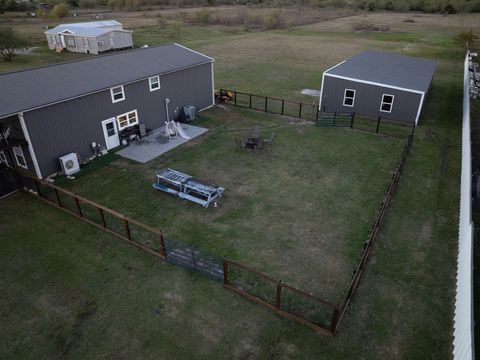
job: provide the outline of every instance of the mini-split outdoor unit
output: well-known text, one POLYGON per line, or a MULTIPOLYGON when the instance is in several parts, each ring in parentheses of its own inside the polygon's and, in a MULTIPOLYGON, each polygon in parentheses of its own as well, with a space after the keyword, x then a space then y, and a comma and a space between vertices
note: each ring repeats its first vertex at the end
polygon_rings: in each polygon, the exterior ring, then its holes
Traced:
POLYGON ((59 158, 62 170, 62 173, 66 175, 71 175, 79 171, 80 169, 78 159, 76 153, 72 152, 59 158))

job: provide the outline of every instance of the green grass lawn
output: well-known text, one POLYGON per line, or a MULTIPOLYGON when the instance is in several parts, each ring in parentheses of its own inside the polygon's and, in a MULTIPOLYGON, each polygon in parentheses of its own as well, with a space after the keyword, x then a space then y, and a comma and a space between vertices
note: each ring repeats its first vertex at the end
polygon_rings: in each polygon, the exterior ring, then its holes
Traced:
POLYGON ((358 130, 316 127, 312 124, 253 111, 227 107, 208 110, 196 124, 211 129, 206 134, 159 157, 146 164, 141 164, 121 158, 72 182, 59 182, 79 194, 163 230, 166 236, 177 239, 262 270, 274 277, 335 302, 339 302, 369 232, 372 221, 381 203, 392 172, 400 156, 407 136, 395 137, 358 130), (218 184, 227 188, 218 208, 211 207, 207 209, 153 189, 151 185, 158 170, 167 167, 182 171, 206 182, 218 184), (255 125, 260 127, 263 136, 269 137, 272 132, 276 133, 273 146, 260 153, 238 151, 234 145, 234 139, 247 137, 255 125))
MULTIPOLYGON (((266 32, 230 33, 216 29, 190 27, 183 32, 181 42, 216 58, 216 86, 281 97, 314 101, 299 94, 300 89, 320 87, 321 71, 366 48, 439 59, 439 66, 411 152, 387 213, 363 280, 335 339, 328 339, 290 321, 281 319, 214 284, 180 269, 174 268, 21 193, 1 201, 0 304, 1 358, 199 358, 418 359, 449 359, 451 351, 458 210, 462 65, 462 50, 451 41, 454 35, 448 28, 414 29, 384 34, 360 34, 308 27, 266 32)), ((225 126, 144 166, 119 159, 73 182, 73 190, 90 194, 97 200, 166 229, 168 234, 238 259, 252 258, 251 264, 287 279, 280 261, 285 254, 272 251, 290 243, 290 235, 305 227, 302 242, 326 245, 319 251, 339 258, 337 263, 315 264, 315 254, 302 253, 302 248, 290 248, 291 260, 306 257, 311 275, 295 278, 296 284, 319 287, 329 283, 329 289, 343 288, 350 264, 354 265, 386 185, 396 139, 345 129, 325 129, 287 126, 270 116, 232 111, 230 118, 217 111, 210 113, 204 125, 212 128, 221 119, 225 126), (150 189, 156 169, 167 165, 228 187, 218 209, 203 209, 150 189), (239 128, 250 128, 253 122, 278 129, 278 140, 272 153, 227 155, 233 150, 232 122, 237 115, 239 128), (303 185, 298 204, 281 185, 282 181, 290 186, 303 185), (365 151, 386 176, 367 179, 375 170, 360 155, 365 151), (262 237, 270 247, 257 247, 253 239, 242 236, 247 231, 262 237), (345 156, 344 162, 324 151, 326 146, 345 156), (252 168, 263 186, 250 188, 252 173, 252 168), (329 209, 328 215, 319 208, 308 209, 309 203, 329 209), (359 144, 361 151, 351 150, 351 138, 359 144), (136 198, 146 202, 146 211, 135 203, 136 198), (325 284, 324 269, 334 269, 325 284), (349 197, 355 198, 356 209, 349 209, 349 197), (270 231, 270 215, 279 225, 270 231), (272 254, 279 255, 279 263, 271 263, 272 254), (235 171, 227 175, 218 164, 235 171), (88 178, 99 188, 88 189, 88 178), (111 177, 121 180, 112 189, 111 177), (329 183, 327 175, 337 181, 336 187, 329 183), (121 197, 116 192, 132 189, 121 197), (193 151, 206 146, 203 154, 193 151), (265 201, 254 201, 252 193, 265 201), (278 179, 269 174, 278 170, 278 179), (273 179, 273 187, 264 184, 273 179)), ((159 41, 180 41, 170 34, 157 31, 159 41)), ((138 30, 138 36, 149 36, 150 29, 138 30)), ((45 55, 42 62, 53 61, 45 55)))

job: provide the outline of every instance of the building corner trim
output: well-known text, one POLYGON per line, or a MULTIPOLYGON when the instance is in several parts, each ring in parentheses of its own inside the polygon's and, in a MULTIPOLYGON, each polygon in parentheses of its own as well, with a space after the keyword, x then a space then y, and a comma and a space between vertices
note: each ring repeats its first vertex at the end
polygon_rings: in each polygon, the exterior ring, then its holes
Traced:
POLYGON ((32 142, 31 141, 25 121, 24 117, 23 112, 22 113, 18 113, 18 116, 21 126, 23 132, 26 140, 28 143, 28 148, 32 161, 34 165, 36 176, 41 179, 42 179, 42 177, 40 169, 33 146, 32 142))

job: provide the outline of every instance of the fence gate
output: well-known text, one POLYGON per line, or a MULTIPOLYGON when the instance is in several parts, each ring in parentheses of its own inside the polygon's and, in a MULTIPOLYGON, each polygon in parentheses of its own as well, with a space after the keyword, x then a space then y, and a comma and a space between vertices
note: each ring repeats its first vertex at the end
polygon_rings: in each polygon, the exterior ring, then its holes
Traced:
POLYGON ((0 198, 9 194, 19 189, 19 185, 17 177, 14 174, 5 164, 1 163, 0 164, 0 198))
POLYGON ((223 281, 223 258, 220 257, 206 251, 196 248, 177 240, 166 238, 165 241, 165 250, 167 262, 177 265, 198 273, 211 279, 219 281, 223 281))

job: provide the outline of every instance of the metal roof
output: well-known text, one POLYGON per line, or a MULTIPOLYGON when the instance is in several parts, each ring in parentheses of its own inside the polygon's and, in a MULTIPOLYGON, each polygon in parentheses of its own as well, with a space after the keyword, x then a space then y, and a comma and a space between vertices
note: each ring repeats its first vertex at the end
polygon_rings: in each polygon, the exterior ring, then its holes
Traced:
POLYGON ((121 23, 115 20, 105 20, 103 21, 97 21, 77 23, 73 23, 61 24, 53 28, 46 31, 46 34, 58 33, 63 31, 68 30, 76 32, 75 30, 86 29, 93 29, 98 28, 113 27, 117 26, 124 27, 121 23))
POLYGON ((97 57, 57 64, 20 71, 0 74, 0 118, 20 112, 29 110, 107 89, 116 86, 179 70, 193 66, 214 61, 212 58, 189 49, 178 44, 168 44, 159 46, 132 50, 103 55, 97 57))
POLYGON ((428 91, 436 69, 436 61, 412 57, 377 51, 364 51, 326 71, 324 75, 329 75, 367 82, 373 83, 379 85, 384 85, 419 92, 424 92, 428 91))

